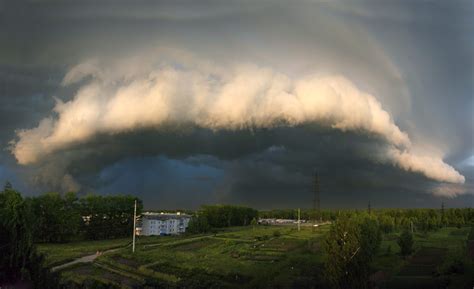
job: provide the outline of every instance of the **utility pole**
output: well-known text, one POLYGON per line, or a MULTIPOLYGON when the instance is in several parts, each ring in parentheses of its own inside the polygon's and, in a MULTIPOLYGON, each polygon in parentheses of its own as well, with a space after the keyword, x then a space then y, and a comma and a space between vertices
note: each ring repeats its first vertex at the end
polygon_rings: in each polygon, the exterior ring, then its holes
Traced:
POLYGON ((298 226, 298 231, 300 231, 300 208, 298 208, 298 224, 297 222, 298 226))
POLYGON ((137 206, 137 202, 135 199, 134 206, 134 210, 133 227, 133 234, 132 249, 133 254, 135 251, 135 246, 136 224, 136 212, 137 206))
POLYGON ((371 212, 371 203, 369 199, 368 206, 368 213, 370 216, 371 212))

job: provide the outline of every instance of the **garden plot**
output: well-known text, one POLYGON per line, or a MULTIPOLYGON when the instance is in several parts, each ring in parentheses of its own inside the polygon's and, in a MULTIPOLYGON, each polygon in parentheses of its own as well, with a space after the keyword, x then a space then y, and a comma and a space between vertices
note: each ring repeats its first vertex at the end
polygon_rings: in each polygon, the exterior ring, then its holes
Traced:
POLYGON ((74 284, 81 286, 88 283, 86 281, 90 282, 93 281, 97 283, 109 287, 126 288, 136 288, 144 284, 140 280, 126 276, 122 274, 114 272, 96 265, 88 264, 82 264, 72 269, 61 273, 62 277, 67 282, 67 286, 74 284))
POLYGON ((421 289, 436 288, 436 279, 433 274, 437 271, 437 267, 442 263, 447 252, 447 249, 443 248, 426 247, 422 247, 408 262, 390 282, 388 288, 395 289, 421 289))

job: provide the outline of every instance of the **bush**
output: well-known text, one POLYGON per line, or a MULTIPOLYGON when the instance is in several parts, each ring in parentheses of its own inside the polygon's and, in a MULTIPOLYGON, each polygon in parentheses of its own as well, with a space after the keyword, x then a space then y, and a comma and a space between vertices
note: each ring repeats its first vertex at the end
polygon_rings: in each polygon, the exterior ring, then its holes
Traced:
POLYGON ((268 235, 261 235, 263 236, 258 236, 255 238, 259 241, 263 241, 271 239, 270 238, 270 236, 268 235))
POLYGON ((413 234, 408 230, 404 230, 400 236, 397 242, 400 247, 401 251, 401 255, 405 256, 410 255, 413 251, 413 243, 414 245, 413 234))
POLYGON ((327 256, 325 267, 326 271, 325 276, 328 282, 331 283, 333 288, 343 289, 348 288, 367 288, 369 277, 371 271, 370 265, 381 243, 381 231, 376 220, 369 216, 362 216, 358 218, 341 217, 333 224, 325 240, 324 246, 327 256))

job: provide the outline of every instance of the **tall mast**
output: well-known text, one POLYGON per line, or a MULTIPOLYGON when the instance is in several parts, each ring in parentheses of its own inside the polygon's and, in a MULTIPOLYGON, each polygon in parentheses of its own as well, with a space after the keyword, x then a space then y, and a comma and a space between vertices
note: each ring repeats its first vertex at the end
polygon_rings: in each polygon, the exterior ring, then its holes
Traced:
POLYGON ((319 176, 318 172, 315 172, 313 183, 314 200, 313 201, 313 215, 314 221, 313 219, 314 225, 315 225, 317 221, 322 222, 322 217, 320 205, 320 183, 319 176))

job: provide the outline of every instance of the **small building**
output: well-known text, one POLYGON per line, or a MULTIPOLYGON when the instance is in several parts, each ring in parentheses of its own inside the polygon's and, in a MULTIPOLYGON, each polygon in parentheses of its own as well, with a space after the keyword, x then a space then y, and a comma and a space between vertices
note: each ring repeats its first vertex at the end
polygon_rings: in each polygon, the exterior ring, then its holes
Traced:
MULTIPOLYGON (((282 225, 297 224, 298 222, 298 220, 290 219, 285 219, 267 218, 260 218, 258 221, 259 224, 264 225, 282 225)), ((307 221, 305 220, 300 220, 300 223, 304 223, 307 221)))
POLYGON ((176 213, 154 213, 146 212, 141 215, 141 228, 140 235, 146 236, 157 235, 173 235, 180 234, 185 232, 191 218, 191 216, 186 214, 176 213))

